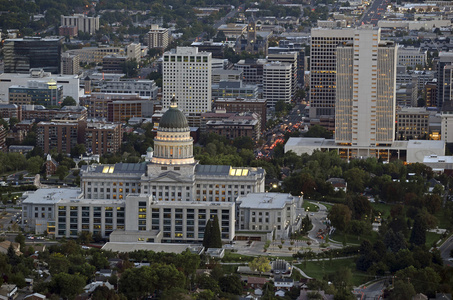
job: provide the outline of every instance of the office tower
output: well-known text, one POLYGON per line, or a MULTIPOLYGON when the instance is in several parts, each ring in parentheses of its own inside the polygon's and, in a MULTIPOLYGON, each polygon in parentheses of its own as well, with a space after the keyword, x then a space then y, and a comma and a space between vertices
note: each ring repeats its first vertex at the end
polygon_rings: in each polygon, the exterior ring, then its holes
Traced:
POLYGON ((437 62, 437 82, 438 86, 437 91, 437 106, 439 109, 443 107, 443 103, 452 100, 450 92, 451 90, 452 70, 453 58, 453 53, 447 52, 440 52, 437 62))
POLYGON ((148 46, 150 49, 153 48, 162 48, 164 49, 168 47, 170 36, 169 31, 167 28, 163 28, 161 27, 157 24, 152 24, 151 27, 150 31, 148 33, 148 46))
POLYGON ((35 68, 40 68, 47 72, 58 74, 60 73, 61 47, 61 38, 56 38, 26 37, 27 38, 9 39, 5 40, 3 49, 4 57, 4 73, 29 73, 30 69, 35 68))
POLYGON ((396 97, 395 93, 397 50, 393 42, 385 42, 380 40, 380 29, 368 27, 363 27, 354 30, 354 41, 337 47, 336 72, 336 85, 335 142, 338 143, 364 147, 390 144, 394 141, 395 131, 395 105, 396 97))
POLYGON ((286 103, 290 103, 291 99, 292 85, 292 79, 293 71, 291 63, 271 62, 264 65, 263 72, 263 98, 267 100, 267 107, 275 107, 275 104, 279 101, 283 101, 286 103))
POLYGON ((311 74, 310 79, 310 101, 309 118, 318 118, 326 115, 331 116, 335 116, 336 82, 336 54, 337 46, 353 40, 354 30, 350 28, 338 28, 334 29, 328 28, 313 28, 311 31, 310 69, 311 74))
POLYGON ((61 16, 61 26, 75 26, 77 27, 77 31, 81 31, 85 33, 94 34, 98 29, 99 31, 99 16, 93 17, 89 17, 83 14, 75 14, 71 16, 61 16))
POLYGON ((298 52, 279 52, 281 53, 268 54, 267 58, 268 62, 277 62, 290 63, 292 68, 291 73, 292 71, 291 78, 291 96, 294 96, 295 92, 297 88, 298 78, 298 64, 297 66, 298 58, 298 52))
POLYGON ((164 53, 163 60, 163 99, 162 97, 163 108, 170 108, 170 102, 174 95, 179 102, 178 106, 184 113, 190 116, 197 115, 207 111, 211 111, 212 104, 211 97, 211 74, 212 54, 208 52, 198 52, 198 48, 194 47, 179 47, 164 53))
POLYGON ((304 82, 305 68, 306 64, 305 59, 306 59, 305 55, 305 51, 306 43, 298 40, 302 39, 294 39, 296 40, 290 39, 292 40, 280 40, 278 46, 274 47, 268 47, 268 57, 272 54, 277 54, 287 52, 297 52, 297 79, 299 84, 303 87, 305 83, 304 82))
POLYGON ((79 57, 78 55, 74 55, 67 53, 63 53, 61 57, 61 73, 64 75, 78 75, 79 69, 79 57))

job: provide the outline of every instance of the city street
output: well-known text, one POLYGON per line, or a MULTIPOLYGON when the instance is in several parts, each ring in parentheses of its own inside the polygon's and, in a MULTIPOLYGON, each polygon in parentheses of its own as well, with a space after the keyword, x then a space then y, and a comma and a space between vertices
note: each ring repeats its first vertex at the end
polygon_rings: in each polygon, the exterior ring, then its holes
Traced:
POLYGON ((447 241, 444 242, 439 248, 439 250, 445 265, 452 266, 453 266, 453 259, 451 256, 450 258, 450 253, 453 249, 453 236, 450 236, 447 241))
POLYGON ((374 0, 367 10, 363 15, 359 22, 359 26, 361 24, 372 24, 373 26, 377 26, 377 22, 382 18, 382 14, 384 13, 389 2, 388 0, 374 0))

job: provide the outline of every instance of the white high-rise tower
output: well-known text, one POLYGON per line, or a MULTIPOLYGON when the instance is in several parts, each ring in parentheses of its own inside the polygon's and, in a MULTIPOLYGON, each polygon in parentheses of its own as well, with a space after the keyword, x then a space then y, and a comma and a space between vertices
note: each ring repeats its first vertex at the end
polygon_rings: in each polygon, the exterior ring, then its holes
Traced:
POLYGON ((394 43, 380 40, 380 28, 362 27, 355 30, 353 42, 337 47, 336 73, 335 142, 355 146, 381 146, 393 143, 395 136, 395 115, 396 97, 395 92, 396 74, 397 48, 394 43))
POLYGON ((163 54, 163 108, 169 108, 171 104, 171 100, 174 96, 178 101, 178 107, 182 112, 191 116, 196 116, 211 110, 212 106, 211 93, 211 77, 212 55, 210 52, 198 52, 198 47, 178 47, 163 54))

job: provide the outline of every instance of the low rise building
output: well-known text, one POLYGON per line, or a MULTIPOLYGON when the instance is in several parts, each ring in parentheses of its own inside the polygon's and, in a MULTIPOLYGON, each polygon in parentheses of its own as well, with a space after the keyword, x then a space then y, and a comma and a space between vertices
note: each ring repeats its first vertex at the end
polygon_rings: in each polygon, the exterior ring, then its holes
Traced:
POLYGON ((154 80, 101 80, 94 89, 98 89, 101 93, 105 93, 132 94, 136 94, 142 98, 153 99, 153 100, 157 99, 159 89, 154 80))
POLYGON ((302 197, 294 197, 289 194, 271 193, 251 193, 238 197, 236 202, 238 206, 238 231, 245 231, 268 232, 271 239, 275 231, 275 239, 288 238, 291 234, 300 229, 302 208, 303 201, 302 197))
POLYGON ((12 153, 19 153, 25 155, 34 150, 34 146, 22 145, 12 145, 10 146, 9 147, 9 152, 12 153))
POLYGON ((108 55, 103 57, 102 62, 102 71, 106 73, 123 73, 124 67, 125 63, 126 65, 127 57, 125 56, 112 55, 108 55))
POLYGON ((9 73, 0 73, 0 102, 7 103, 9 98, 9 88, 14 85, 19 86, 28 86, 28 81, 38 81, 42 83, 47 83, 50 81, 54 81, 58 87, 60 84, 63 88, 63 98, 69 96, 78 101, 79 97, 83 95, 83 90, 79 86, 79 79, 78 75, 56 75, 49 72, 46 72, 42 69, 30 69, 29 74, 9 73))
POLYGON ((247 30, 247 24, 242 24, 228 23, 226 24, 222 24, 218 29, 219 32, 223 32, 226 37, 231 38, 237 39, 238 38, 242 35, 246 34, 247 30))
POLYGON ((212 80, 211 80, 213 85, 215 84, 219 84, 220 81, 241 81, 242 79, 242 70, 221 69, 216 68, 212 70, 212 75, 211 73, 212 80))
POLYGON ((335 143, 334 139, 314 138, 306 138, 290 137, 285 145, 285 152, 292 151, 299 155, 306 153, 311 155, 315 150, 326 151, 335 151, 343 158, 349 160, 359 158, 373 157, 387 161, 397 159, 411 163, 422 163, 425 155, 445 155, 445 142, 434 140, 421 140, 395 141, 388 145, 364 146, 352 146, 335 143))
POLYGON ((28 81, 27 86, 13 85, 9 87, 9 103, 19 105, 28 105, 32 104, 37 105, 42 105, 47 107, 58 106, 63 102, 63 85, 57 85, 56 81, 51 79, 47 82, 35 81, 28 81))
POLYGON ((251 98, 247 99, 243 98, 219 98, 215 100, 215 109, 219 110, 223 110, 229 113, 239 113, 252 112, 257 114, 260 118, 261 126, 261 131, 266 127, 267 105, 267 101, 264 99, 251 98))
POLYGON ((227 119, 220 120, 214 121, 208 121, 206 124, 206 133, 214 133, 219 135, 224 136, 228 139, 233 139, 239 137, 250 137, 253 141, 258 141, 261 135, 261 124, 259 116, 253 113, 247 114, 241 114, 232 116, 227 119))
POLYGON ((399 46, 398 49, 398 58, 397 62, 399 66, 400 65, 414 69, 418 66, 423 67, 425 66, 427 59, 427 50, 423 50, 420 48, 409 47, 399 46))
POLYGON ((22 119, 22 110, 20 106, 15 104, 0 104, 0 117, 3 118, 15 118, 19 120, 20 122, 22 119))
POLYGON ((62 189, 56 188, 39 189, 33 192, 28 192, 28 196, 22 203, 22 225, 27 231, 31 231, 37 234, 42 234, 46 232, 49 234, 55 234, 55 222, 58 217, 65 217, 65 215, 57 213, 56 204, 63 199, 67 199, 68 201, 81 199, 82 195, 79 189, 70 189, 66 188, 62 189))
POLYGON ((396 128, 397 132, 396 137, 398 140, 419 139, 428 139, 429 127, 429 117, 430 113, 425 108, 417 107, 405 107, 398 110, 396 116, 396 128))
POLYGON ((38 121, 60 119, 87 120, 87 110, 85 107, 75 106, 66 106, 62 108, 58 109, 46 109, 45 107, 37 105, 28 105, 26 106, 22 106, 22 115, 24 120, 32 120, 34 119, 38 121))
POLYGON ((214 101, 219 98, 241 98, 254 99, 258 98, 258 85, 245 85, 240 81, 221 81, 217 84, 212 84, 212 98, 214 101))

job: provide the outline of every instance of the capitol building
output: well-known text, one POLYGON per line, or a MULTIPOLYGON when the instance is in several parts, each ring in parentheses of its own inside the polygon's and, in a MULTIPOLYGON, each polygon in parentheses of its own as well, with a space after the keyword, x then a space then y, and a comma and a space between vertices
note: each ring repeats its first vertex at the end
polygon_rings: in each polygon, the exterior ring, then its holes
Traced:
POLYGON ((46 232, 57 237, 75 238, 84 231, 103 236, 113 242, 194 243, 202 243, 206 221, 218 216, 222 240, 226 242, 235 238, 235 228, 261 231, 266 234, 278 229, 278 236, 287 236, 298 225, 300 217, 296 217, 296 212, 302 205, 300 197, 295 197, 285 194, 278 194, 265 198, 265 171, 260 168, 227 166, 223 165, 200 165, 193 157, 193 142, 187 120, 183 113, 179 110, 175 98, 160 120, 154 143, 154 150, 149 148, 143 163, 120 163, 109 165, 86 165, 81 168, 81 189, 39 189, 22 202, 22 227, 38 234, 46 232), (247 202, 247 209, 239 213, 238 197, 247 202), (274 199, 270 206, 267 200, 265 210, 259 210, 261 199, 274 199), (274 216, 277 223, 271 224, 268 216, 274 216), (241 220, 235 220, 238 215, 248 224, 241 224, 241 220), (253 195, 253 201, 247 200, 248 194, 253 195), (254 215, 263 215, 262 219, 254 215), (273 208, 272 214, 268 209, 273 208))

